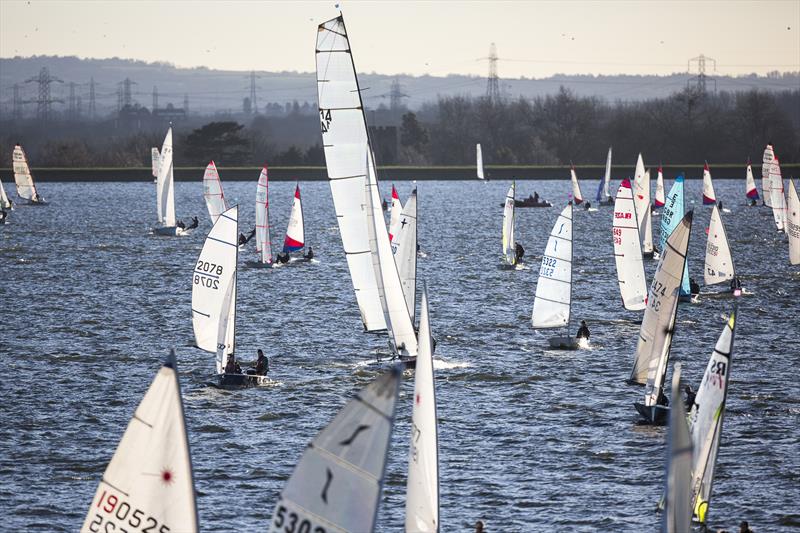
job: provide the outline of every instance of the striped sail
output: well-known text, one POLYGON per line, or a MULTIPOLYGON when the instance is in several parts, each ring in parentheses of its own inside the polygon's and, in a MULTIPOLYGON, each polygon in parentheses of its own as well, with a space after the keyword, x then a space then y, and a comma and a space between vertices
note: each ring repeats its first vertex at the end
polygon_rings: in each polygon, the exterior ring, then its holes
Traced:
POLYGON ((687 423, 687 415, 680 388, 681 365, 677 362, 674 367, 672 379, 671 407, 669 417, 666 476, 665 477, 665 498, 664 513, 662 517, 662 533, 684 533, 689 532, 692 513, 691 508, 691 482, 693 454, 692 442, 687 423))
POLYGON ((787 213, 786 231, 788 238, 790 264, 794 265, 800 264, 800 202, 793 178, 789 180, 788 200, 787 213))
POLYGON ((716 197, 710 172, 709 165, 708 167, 707 161, 704 165, 703 176, 703 188, 702 197, 703 205, 716 205, 716 197))
POLYGON ((396 239, 397 248, 394 256, 411 322, 415 322, 417 272, 417 191, 416 187, 412 192, 403 209, 400 220, 399 229, 396 239))
POLYGON ((507 193, 505 201, 503 215, 502 240, 502 250, 504 262, 508 265, 516 265, 515 238, 515 182, 513 182, 507 193))
POLYGON ((786 224, 786 201, 780 165, 777 155, 775 155, 770 169, 771 189, 771 204, 774 220, 778 231, 784 231, 786 224))
POLYGON ((12 163, 16 187, 18 196, 29 201, 36 201, 37 193, 25 153, 21 145, 15 145, 12 156, 12 163))
POLYGON ((759 195, 754 179, 753 175, 752 168, 750 161, 748 160, 746 171, 746 197, 749 199, 759 199, 759 195))
POLYGON ((567 326, 570 316, 572 277, 572 265, 573 253, 572 248, 573 206, 569 203, 559 215, 552 230, 543 255, 536 289, 532 315, 532 328, 554 328, 567 326))
POLYGON ((298 183, 295 191, 286 234, 283 247, 283 252, 286 253, 296 252, 303 249, 304 245, 304 222, 301 197, 298 183))
POLYGON ((153 531, 194 533, 198 531, 198 522, 192 464, 174 350, 156 375, 129 423, 103 475, 81 529, 81 533, 103 532, 142 531, 146 529, 153 531))
POLYGON ((423 286, 419 335, 419 352, 416 360, 412 414, 411 440, 410 444, 405 513, 405 529, 406 533, 439 532, 439 493, 438 434, 432 351, 433 350, 428 305, 427 289, 423 286))
POLYGON ((662 386, 676 317, 679 291, 692 223, 692 211, 689 211, 679 222, 662 249, 661 256, 648 292, 644 317, 640 329, 633 368, 629 380, 633 382, 646 385, 646 394, 645 405, 655 405, 658 394, 662 386))
POLYGON ((364 328, 368 331, 386 330, 386 325, 371 259, 367 231, 366 213, 363 206, 365 184, 364 154, 369 145, 362 100, 343 17, 341 16, 319 25, 316 44, 316 68, 320 120, 327 170, 340 234, 364 328))
POLYGON ((346 404, 331 423, 323 429, 305 449, 294 471, 284 486, 274 510, 269 528, 270 533, 302 532, 351 533, 369 533, 374 530, 385 474, 386 459, 394 423, 395 410, 402 372, 397 366, 368 385, 346 404))
POLYGON ((269 218, 268 170, 265 165, 261 171, 257 185, 255 209, 256 231, 256 249, 263 264, 271 264, 273 261, 271 242, 269 218))
POLYGON ((482 150, 479 142, 476 146, 477 170, 477 175, 478 179, 485 180, 483 163, 482 150))
POLYGON ((708 235, 705 258, 704 273, 704 280, 706 285, 710 285, 730 280, 735 277, 735 270, 729 244, 719 208, 715 205, 713 208, 708 229, 708 235))
MULTIPOLYGON (((675 228, 679 224, 685 213, 684 175, 680 174, 676 179, 667 197, 666 202, 661 214, 659 247, 663 250, 670 235, 675 228)), ((690 287, 688 269, 688 259, 684 264, 684 274, 681 282, 680 291, 681 296, 686 296, 690 295, 690 287)))
POLYGON ((771 191, 772 187, 772 179, 770 173, 774 157, 774 150, 772 144, 767 144, 763 153, 762 160, 762 193, 764 205, 772 208, 772 195, 771 191))
POLYGON ((630 181, 626 179, 621 182, 615 201, 612 233, 618 281, 623 304, 626 310, 637 311, 644 310, 646 306, 645 301, 647 290, 643 260, 640 247, 639 234, 634 207, 630 181))
POLYGON ((176 227, 173 174, 173 158, 172 135, 172 128, 170 127, 166 135, 161 151, 160 165, 157 180, 157 197, 158 221, 165 227, 176 227))
POLYGON ((227 203, 225 199, 223 190, 217 169, 213 160, 207 166, 204 174, 203 181, 204 198, 211 220, 212 224, 216 223, 217 218, 228 209, 227 203))
POLYGON ((394 251, 396 248, 396 243, 395 238, 399 229, 400 219, 403 207, 400 201, 398 194, 394 185, 392 185, 391 203, 390 210, 389 239, 394 251))
POLYGON ((712 353, 689 415, 690 430, 694 452, 691 487, 692 493, 692 509, 697 520, 704 524, 707 520, 715 467, 719 448, 727 396, 737 316, 735 310, 728 319, 712 353))
POLYGON ((656 190, 654 200, 654 206, 659 208, 665 206, 665 191, 662 166, 659 165, 657 173, 656 190))
POLYGON ((579 205, 583 202, 583 198, 575 170, 573 165, 570 170, 570 174, 572 190, 572 194, 574 201, 575 205, 579 205))

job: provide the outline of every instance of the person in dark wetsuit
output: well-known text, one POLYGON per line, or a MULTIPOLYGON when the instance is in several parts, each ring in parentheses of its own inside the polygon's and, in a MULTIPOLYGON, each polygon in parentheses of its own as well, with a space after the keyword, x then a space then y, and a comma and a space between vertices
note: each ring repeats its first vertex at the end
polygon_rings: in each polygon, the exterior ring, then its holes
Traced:
POLYGON ((723 210, 723 203, 720 199, 717 204, 718 209, 721 211, 723 210))
POLYGON ((692 278, 690 278, 690 291, 691 295, 699 295, 700 291, 700 287, 698 283, 692 278))
POLYGON ((750 204, 748 205, 753 206, 757 206, 757 200, 755 199, 751 199, 750 204))
POLYGON ((741 290, 742 286, 740 279, 737 277, 733 277, 730 282, 730 286, 731 292, 735 291, 736 290, 741 290))
POLYGON ((586 324, 585 320, 581 320, 581 325, 576 335, 576 338, 580 339, 581 338, 585 338, 588 340, 590 337, 590 332, 588 327, 586 324))
POLYGON ((523 258, 525 253, 524 249, 520 243, 516 242, 515 243, 515 250, 516 262, 519 263, 521 262, 523 258))
POLYGON ((585 210, 589 210, 591 207, 590 201, 589 203, 588 200, 585 204, 584 208, 585 210))
MULTIPOLYGON (((532 202, 535 203, 539 203, 539 198, 538 191, 537 193, 535 190, 534 195, 532 198, 532 202)), ((530 199, 530 196, 529 197, 530 199)))
POLYGON ((659 390, 659 394, 657 400, 657 405, 668 407, 669 405, 669 401, 667 397, 664 393, 663 387, 659 390))
POLYGON ((176 227, 182 230, 184 230, 186 227, 183 221, 182 220, 178 220, 176 223, 176 227))
POLYGON ((229 354, 224 371, 227 374, 240 374, 241 370, 240 366, 235 360, 233 354, 229 354))
POLYGON ((269 373, 269 361, 260 348, 257 352, 258 356, 255 365, 255 375, 265 376, 269 373))
POLYGON ((276 257, 276 262, 279 263, 288 263, 290 259, 290 257, 289 253, 278 253, 276 257))
POLYGON ((246 236, 241 233, 239 234, 238 243, 240 246, 245 244, 251 240, 255 234, 256 230, 255 228, 246 236))
POLYGON ((198 227, 199 223, 198 219, 195 215, 195 217, 192 217, 192 221, 190 225, 184 229, 193 229, 198 227))
POLYGON ((305 259, 310 261, 314 257, 313 248, 310 246, 309 245, 308 251, 303 257, 305 259))
POLYGON ((690 385, 686 385, 684 389, 686 396, 685 404, 687 411, 691 410, 691 409, 695 402, 696 394, 690 385))
POLYGON ((5 210, 0 209, 0 223, 4 223, 6 218, 7 218, 8 214, 5 210))

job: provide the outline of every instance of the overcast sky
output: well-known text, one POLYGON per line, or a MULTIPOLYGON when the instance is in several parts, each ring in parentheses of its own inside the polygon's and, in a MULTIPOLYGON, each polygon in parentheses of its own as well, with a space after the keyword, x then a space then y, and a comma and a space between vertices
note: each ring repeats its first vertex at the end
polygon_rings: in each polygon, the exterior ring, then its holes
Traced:
POLYGON ((461 1, 417 2, 373 1, 315 2, 182 0, 142 1, 0 0, 0 57, 40 55, 73 55, 97 58, 118 57, 167 62, 184 67, 204 66, 225 70, 313 71, 316 25, 338 14, 337 4, 344 12, 358 71, 388 74, 436 75, 461 74, 486 75, 490 43, 495 41, 500 61, 497 68, 501 77, 544 77, 555 73, 632 74, 686 72, 688 60, 703 54, 716 60, 716 71, 721 74, 800 70, 800 0, 756 1, 583 1, 539 2, 461 1))

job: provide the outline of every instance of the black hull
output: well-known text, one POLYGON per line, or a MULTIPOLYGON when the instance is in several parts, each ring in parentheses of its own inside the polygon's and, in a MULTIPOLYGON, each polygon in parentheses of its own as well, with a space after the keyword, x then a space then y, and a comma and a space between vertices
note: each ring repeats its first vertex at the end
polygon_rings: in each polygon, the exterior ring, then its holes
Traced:
POLYGON ((646 424, 660 426, 666 425, 669 412, 669 407, 660 405, 649 406, 636 402, 634 405, 637 411, 643 419, 646 424))
POLYGON ((515 201, 515 208, 541 208, 552 207, 552 204, 549 202, 544 202, 530 203, 522 201, 515 201))
POLYGON ((215 376, 213 385, 216 387, 221 389, 232 390, 244 389, 259 386, 259 378, 263 379, 267 376, 260 376, 252 374, 219 374, 215 376))
POLYGON ((406 369, 415 369, 417 357, 405 356, 400 356, 399 361, 404 364, 406 369))

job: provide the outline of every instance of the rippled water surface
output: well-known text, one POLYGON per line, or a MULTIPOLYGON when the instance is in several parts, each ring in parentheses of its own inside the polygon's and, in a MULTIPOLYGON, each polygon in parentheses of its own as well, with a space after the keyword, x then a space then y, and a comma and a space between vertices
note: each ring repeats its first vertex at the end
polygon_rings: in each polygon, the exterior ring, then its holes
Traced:
MULTIPOLYGON (((159 238, 148 233, 156 214, 152 183, 42 184, 41 193, 53 203, 46 207, 18 207, 0 233, 0 296, 3 302, 0 332, 0 427, 0 506, 6 531, 78 531, 102 473, 133 412, 170 347, 176 346, 204 531, 265 531, 280 490, 309 441, 328 423, 350 395, 377 375, 376 355, 386 351, 386 336, 363 334, 326 182, 302 183, 307 239, 319 261, 271 270, 240 268, 237 331, 238 356, 249 361, 260 346, 271 357, 277 385, 231 393, 205 386, 213 370, 213 356, 192 347, 190 273, 210 225, 198 183, 176 183, 178 218, 200 217, 202 226, 187 238, 159 238)), ((420 278, 428 282, 434 334, 438 339, 436 375, 440 430, 441 515, 442 531, 468 531, 477 519, 485 520, 488 531, 654 531, 660 519, 654 510, 663 482, 665 430, 638 425, 633 405, 644 393, 624 383, 630 372, 640 316, 621 308, 612 253, 610 206, 591 213, 576 210, 574 320, 586 319, 592 332, 592 349, 570 353, 545 350, 549 333, 531 330, 530 321, 539 257, 559 209, 518 209, 517 234, 533 267, 513 272, 499 269, 501 208, 508 182, 420 182, 420 278)), ((738 271, 751 295, 741 299, 729 397, 710 515, 711 525, 732 528, 746 518, 758 532, 800 527, 800 389, 794 375, 800 356, 800 269, 789 265, 785 236, 777 234, 768 209, 744 207, 742 182, 717 181, 717 193, 732 212, 724 217, 738 271)), ((733 300, 705 295, 700 304, 680 306, 672 356, 684 364, 684 377, 696 388, 733 300)), ((402 531, 413 373, 404 378, 378 522, 379 531, 402 531)), ((698 203, 689 254, 691 274, 700 280, 710 209, 699 206, 701 183, 688 181, 687 194, 698 203)), ((273 242, 282 242, 294 184, 271 184, 273 242)), ((242 232, 253 225, 254 182, 225 183, 226 196, 241 205, 242 232)), ((544 198, 566 200, 568 181, 518 182, 519 197, 537 190, 544 198)), ((411 182, 397 184, 403 199, 411 192, 411 182)), ((252 248, 240 253, 240 264, 256 255, 252 248)), ((648 278, 656 264, 648 261, 648 278)))

